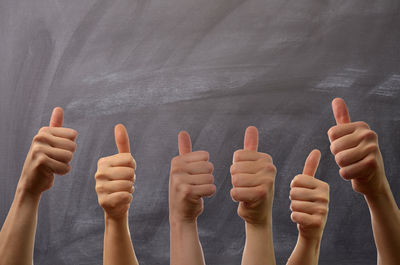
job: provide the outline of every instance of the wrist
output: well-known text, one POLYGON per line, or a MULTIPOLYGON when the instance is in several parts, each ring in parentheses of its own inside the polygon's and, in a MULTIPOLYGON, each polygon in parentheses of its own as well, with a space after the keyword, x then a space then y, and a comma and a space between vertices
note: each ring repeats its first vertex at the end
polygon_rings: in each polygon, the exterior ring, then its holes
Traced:
POLYGON ((41 193, 35 193, 30 191, 23 186, 25 185, 22 185, 18 184, 15 195, 15 200, 19 203, 27 203, 25 202, 35 203, 39 204, 41 197, 41 193))
POLYGON ((319 252, 322 236, 322 235, 319 237, 306 237, 300 234, 299 233, 297 245, 307 249, 313 250, 317 253, 319 252))
POLYGON ((128 224, 128 213, 127 213, 122 216, 117 217, 108 215, 105 211, 105 222, 106 226, 109 225, 124 225, 128 224))

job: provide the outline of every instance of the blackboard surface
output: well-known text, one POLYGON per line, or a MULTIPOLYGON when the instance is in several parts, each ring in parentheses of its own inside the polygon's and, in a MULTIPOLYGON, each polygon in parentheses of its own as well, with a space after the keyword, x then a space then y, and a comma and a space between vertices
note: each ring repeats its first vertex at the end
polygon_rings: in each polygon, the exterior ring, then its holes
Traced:
POLYGON ((199 218, 199 230, 207 262, 212 265, 239 264, 244 243, 244 225, 236 213, 236 205, 229 196, 230 184, 229 168, 234 150, 241 148, 244 130, 250 124, 260 129, 260 150, 271 154, 278 169, 276 180, 273 216, 274 241, 278 264, 284 264, 294 247, 297 236, 296 226, 290 220, 289 182, 300 172, 307 154, 315 147, 322 151, 322 160, 317 175, 331 185, 330 212, 322 243, 320 264, 351 265, 376 265, 376 255, 368 209, 362 196, 352 191, 350 184, 342 180, 330 151, 326 132, 335 123, 329 105, 335 96, 343 97, 348 103, 353 120, 365 120, 378 133, 387 173, 396 201, 400 201, 400 19, 400 2, 396 0, 323 1, 319 0, 167 0, 81 0, 77 1, 23 0, 0 0, 0 199, 0 224, 4 221, 12 201, 21 168, 32 139, 40 127, 47 124, 53 107, 60 106, 65 109, 65 124, 79 131, 78 146, 69 175, 57 177, 54 187, 45 193, 40 204, 34 262, 39 265, 96 265, 102 263, 103 215, 94 190, 97 158, 117 152, 113 140, 113 126, 120 121, 127 126, 138 165, 136 189, 130 215, 130 227, 137 255, 142 265, 169 264, 168 184, 170 159, 177 154, 177 134, 182 128, 190 132, 195 150, 208 150, 215 167, 217 194, 206 201, 204 214, 199 218))

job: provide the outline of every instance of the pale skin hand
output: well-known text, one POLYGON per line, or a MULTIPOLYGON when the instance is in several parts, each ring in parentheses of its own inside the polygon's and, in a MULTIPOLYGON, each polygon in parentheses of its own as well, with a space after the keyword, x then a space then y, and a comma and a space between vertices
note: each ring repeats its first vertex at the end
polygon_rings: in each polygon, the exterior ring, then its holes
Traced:
POLYGON ((329 185, 325 182, 314 178, 316 172, 319 164, 321 153, 317 150, 313 150, 306 160, 302 174, 295 176, 291 183, 291 189, 290 193, 291 205, 290 207, 292 211, 291 218, 293 222, 297 223, 297 227, 299 232, 298 240, 296 246, 289 259, 286 265, 300 265, 304 264, 313 265, 317 265, 319 257, 320 245, 325 225, 327 220, 329 199, 329 185))
POLYGON ((203 212, 203 197, 207 197, 211 196, 216 192, 216 188, 214 184, 213 168, 213 164, 209 161, 209 153, 205 151, 198 151, 192 152, 191 140, 188 132, 182 131, 178 136, 179 156, 174 157, 171 162, 169 189, 169 210, 170 232, 170 265, 201 265, 205 264, 204 257, 198 234, 197 225, 197 217, 203 212))
POLYGON ((242 259, 242 265, 255 265, 276 264, 275 259, 272 234, 272 209, 274 193, 274 185, 276 170, 271 158, 268 154, 257 152, 258 146, 258 131, 256 127, 251 126, 246 129, 244 140, 244 149, 235 151, 233 158, 233 163, 230 170, 232 177, 232 183, 233 187, 230 192, 233 200, 239 202, 238 209, 238 215, 245 221, 246 233, 246 241, 242 259))
POLYGON ((58 107, 53 110, 49 127, 42 127, 34 138, 31 146, 26 158, 13 202, 5 222, 0 233, 0 264, 15 265, 31 265, 33 261, 33 252, 37 221, 37 212, 41 196, 43 192, 51 188, 54 182, 54 174, 64 175, 70 171, 70 162, 73 158, 73 154, 76 148, 75 140, 77 136, 77 132, 74 129, 62 128, 64 114, 62 109, 58 107))
POLYGON ((133 187, 135 176, 136 163, 130 152, 130 146, 128 134, 124 126, 120 124, 115 127, 115 140, 119 153, 115 155, 99 159, 98 164, 98 169, 95 175, 96 183, 96 190, 98 197, 98 201, 105 213, 105 227, 104 242, 103 265, 137 265, 138 263, 131 240, 128 222, 128 212, 132 199, 133 187))
POLYGON ((349 114, 344 100, 340 98, 335 98, 332 103, 332 107, 337 125, 331 128, 328 132, 329 139, 331 143, 331 150, 340 169, 339 173, 345 180, 351 180, 354 191, 358 192, 364 195, 370 209, 372 226, 378 253, 378 265, 393 265, 400 264, 400 212, 389 186, 385 173, 384 166, 378 143, 378 138, 375 132, 373 132, 365 122, 351 122, 349 114))

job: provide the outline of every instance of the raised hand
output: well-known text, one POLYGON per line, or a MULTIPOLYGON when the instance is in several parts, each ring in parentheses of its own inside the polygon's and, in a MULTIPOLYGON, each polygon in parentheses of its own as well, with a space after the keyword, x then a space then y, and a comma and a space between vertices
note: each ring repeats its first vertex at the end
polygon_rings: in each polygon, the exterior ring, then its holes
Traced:
POLYGON ((330 148, 340 169, 339 173, 344 179, 352 181, 352 185, 354 190, 365 195, 378 193, 384 191, 386 179, 382 157, 379 148, 377 134, 364 122, 351 122, 349 114, 344 100, 340 98, 335 98, 332 103, 332 107, 337 125, 329 129, 328 133, 329 139, 331 143, 330 148))
POLYGON ((238 210, 238 215, 248 223, 253 224, 264 224, 270 220, 271 216, 274 193, 274 184, 276 172, 276 168, 273 164, 271 156, 265 153, 257 152, 258 146, 258 131, 256 127, 251 126, 246 129, 244 140, 244 149, 235 151, 233 158, 233 163, 230 169, 232 180, 231 198, 239 203, 238 210))
POLYGON ((95 175, 96 183, 96 190, 98 197, 98 201, 108 217, 115 219, 119 219, 127 217, 129 207, 132 200, 132 194, 134 190, 133 186, 135 179, 136 162, 130 152, 130 147, 129 138, 126 129, 122 124, 115 125, 115 140, 118 150, 118 154, 102 158, 98 160, 98 169, 95 175))
POLYGON ((19 186, 26 192, 33 195, 39 195, 46 190, 52 187, 54 180, 54 174, 63 175, 67 174, 71 168, 69 164, 77 147, 75 141, 78 133, 72 129, 62 127, 64 114, 62 108, 58 107, 53 110, 49 126, 41 128, 38 133, 33 139, 32 144, 26 158, 21 175, 19 186))
POLYGON ((290 193, 291 205, 290 207, 292 211, 291 217, 292 221, 297 223, 300 236, 309 239, 315 239, 319 240, 321 239, 326 222, 328 213, 329 195, 329 185, 325 182, 319 180, 314 177, 319 164, 321 153, 317 150, 313 150, 306 160, 302 174, 295 176, 291 183, 291 189, 290 193))
POLYGON ((205 151, 196 151, 192 152, 191 141, 189 134, 183 130, 178 136, 179 156, 174 157, 171 162, 169 191, 170 219, 176 221, 193 222, 203 212, 203 197, 208 197, 213 195, 217 189, 214 184, 214 178, 212 174, 213 170, 213 164, 209 160, 209 153, 205 151))

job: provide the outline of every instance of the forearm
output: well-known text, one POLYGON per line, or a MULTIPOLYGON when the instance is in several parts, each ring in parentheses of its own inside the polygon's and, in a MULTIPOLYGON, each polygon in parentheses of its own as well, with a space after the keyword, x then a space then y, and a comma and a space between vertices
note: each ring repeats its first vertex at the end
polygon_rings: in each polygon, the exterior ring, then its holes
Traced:
POLYGON ((104 251, 104 258, 103 265, 137 265, 138 263, 131 240, 128 223, 128 216, 125 217, 119 220, 115 220, 106 216, 105 217, 104 251))
POLYGON ((390 189, 389 185, 387 185, 385 190, 386 191, 378 195, 370 196, 365 196, 367 202, 370 210, 372 226, 378 253, 378 265, 395 265, 400 264, 400 212, 390 189))
POLYGON ((318 263, 319 258, 320 246, 321 239, 309 239, 303 238, 300 234, 299 236, 295 248, 292 253, 287 263, 287 265, 300 265, 304 264, 313 265, 317 265, 318 263))
POLYGON ((262 225, 254 225, 246 223, 246 240, 243 254, 242 259, 242 265, 274 265, 276 264, 274 251, 272 231, 272 220, 268 224, 262 225))
POLYGON ((40 196, 34 196, 26 193, 18 187, 15 196, 7 217, 0 233, 0 264, 17 265, 31 265, 33 262, 33 257, 34 243, 37 221, 37 214, 40 198, 40 196))
POLYGON ((185 265, 189 264, 194 265, 203 265, 205 264, 203 252, 199 238, 198 233, 197 226, 197 222, 195 221, 189 223, 187 222, 170 221, 170 265, 185 265))

